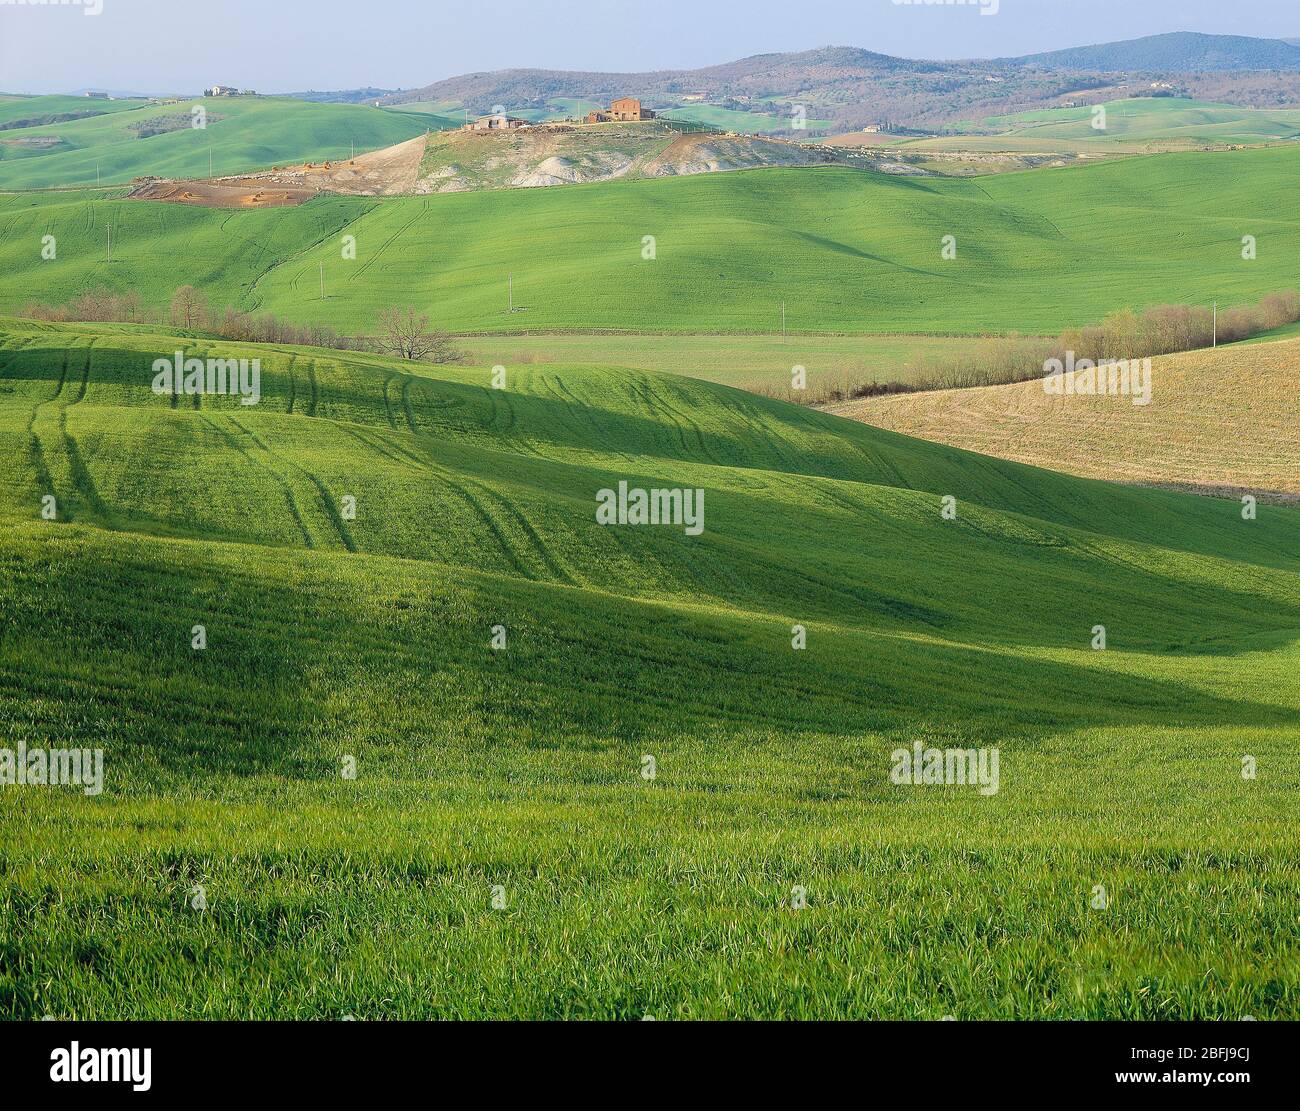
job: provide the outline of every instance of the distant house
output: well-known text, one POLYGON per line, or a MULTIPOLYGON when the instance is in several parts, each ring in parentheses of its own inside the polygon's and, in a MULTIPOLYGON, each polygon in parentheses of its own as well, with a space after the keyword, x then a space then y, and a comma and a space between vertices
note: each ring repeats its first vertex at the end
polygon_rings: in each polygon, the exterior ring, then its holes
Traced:
POLYGON ((872 124, 865 126, 861 129, 863 133, 879 133, 881 129, 880 124, 872 124))
POLYGON ((586 123, 596 123, 617 121, 624 122, 654 119, 656 114, 651 110, 643 108, 639 99, 628 97, 615 99, 608 110, 599 110, 589 113, 586 118, 586 123))
POLYGON ((502 114, 491 114, 477 119, 469 123, 463 125, 462 130, 479 132, 483 131, 512 130, 524 128, 529 126, 528 121, 502 114))
POLYGON ((219 85, 215 85, 210 88, 204 90, 204 95, 212 97, 233 96, 239 95, 238 87, 219 85))
POLYGON ((111 100, 113 99, 108 93, 102 92, 89 91, 84 94, 87 98, 101 100, 111 100))

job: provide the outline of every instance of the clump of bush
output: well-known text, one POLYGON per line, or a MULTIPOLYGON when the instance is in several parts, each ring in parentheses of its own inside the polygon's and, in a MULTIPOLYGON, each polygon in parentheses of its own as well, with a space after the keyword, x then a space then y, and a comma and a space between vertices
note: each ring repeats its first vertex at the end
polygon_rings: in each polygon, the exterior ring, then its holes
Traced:
POLYGON ((1216 314, 1211 307, 1162 304, 1142 311, 1124 310, 1110 314, 1098 324, 1065 331, 1056 339, 1012 335, 995 341, 983 340, 978 351, 908 364, 901 380, 824 383, 799 392, 786 388, 756 387, 755 392, 805 404, 817 405, 888 394, 1000 385, 1042 377, 1048 359, 1064 360, 1071 350, 1077 360, 1137 359, 1208 347, 1215 342, 1232 343, 1300 321, 1300 293, 1289 290, 1267 294, 1256 304, 1226 308, 1216 314))
POLYGON ((344 335, 325 325, 295 323, 270 314, 251 314, 228 306, 215 310, 204 295, 192 285, 183 285, 174 292, 165 312, 148 311, 137 292, 119 293, 103 288, 88 290, 60 306, 29 302, 20 314, 27 318, 59 322, 97 322, 151 324, 234 341, 309 346, 390 354, 414 361, 437 363, 461 363, 468 357, 455 347, 450 334, 430 327, 428 317, 411 308, 383 310, 373 335, 344 335))

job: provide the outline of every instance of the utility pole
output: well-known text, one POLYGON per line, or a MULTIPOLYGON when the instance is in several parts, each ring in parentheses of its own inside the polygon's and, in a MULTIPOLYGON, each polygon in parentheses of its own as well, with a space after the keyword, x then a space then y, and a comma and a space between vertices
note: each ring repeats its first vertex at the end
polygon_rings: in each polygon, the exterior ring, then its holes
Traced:
POLYGON ((111 239, 112 224, 106 224, 105 226, 108 234, 107 255, 107 262, 111 264, 112 237, 111 239))
POLYGON ((97 189, 100 185, 100 164, 98 160, 96 162, 96 177, 97 189))
POLYGON ((513 313, 513 286, 512 281, 513 277, 512 272, 508 274, 508 312, 513 313))
POLYGON ((355 141, 354 138, 351 142, 351 157, 353 161, 355 158, 355 141))
POLYGON ((320 297, 323 301, 324 297, 323 274, 323 261, 319 262, 320 284, 320 297))
POLYGON ((213 176, 213 152, 210 146, 209 153, 209 178, 211 179, 213 176))
POLYGON ((786 343, 786 307, 784 299, 781 304, 782 337, 783 344, 786 343))
POLYGON ((1217 349, 1217 300, 1213 304, 1213 318, 1212 341, 1212 347, 1217 349))

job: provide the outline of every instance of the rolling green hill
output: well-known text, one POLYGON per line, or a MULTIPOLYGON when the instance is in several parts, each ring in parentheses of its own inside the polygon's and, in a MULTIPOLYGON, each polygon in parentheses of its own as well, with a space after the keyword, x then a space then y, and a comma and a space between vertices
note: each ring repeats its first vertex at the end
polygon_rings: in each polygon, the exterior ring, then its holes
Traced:
POLYGON ((107 785, 95 798, 71 789, 0 788, 0 1013, 8 1017, 830 1017, 1279 1018, 1299 1015, 1294 727, 1300 703, 1300 512, 1268 506, 1246 523, 1233 502, 1105 485, 943 447, 682 377, 594 367, 508 367, 506 389, 491 389, 488 367, 435 368, 317 350, 214 346, 134 327, 5 322, 0 329, 0 695, 8 745, 103 747, 107 785), (181 347, 191 356, 261 357, 261 403, 151 393, 152 361, 181 347), (914 742, 1000 749, 1000 791, 892 784, 891 751, 914 742), (596 492, 618 483, 706 491, 704 531, 596 524, 596 492), (1108 626, 1107 650, 1089 648, 1094 624, 1108 626), (44 495, 57 497, 58 519, 40 519, 44 495), (807 627, 807 649, 791 649, 793 625, 807 627), (1258 759, 1257 778, 1241 777, 1243 753, 1258 759))
POLYGON ((0 134, 0 140, 30 132, 60 140, 54 149, 11 146, 0 142, 0 190, 23 190, 95 185, 97 179, 103 184, 125 183, 144 175, 171 177, 208 176, 210 156, 215 175, 231 174, 286 163, 343 158, 355 148, 359 152, 385 147, 415 137, 436 123, 433 116, 400 113, 358 105, 308 103, 276 97, 203 98, 168 104, 145 102, 110 102, 61 97, 31 99, 29 111, 36 111, 44 99, 54 100, 59 111, 64 100, 91 107, 134 106, 88 118, 0 134), (193 107, 202 106, 208 115, 206 128, 191 127, 193 107))
POLYGON ((794 331, 1051 333, 1100 318, 1119 307, 1175 302, 1244 301, 1294 283, 1292 260, 1300 247, 1300 223, 1288 202, 1300 164, 1300 146, 1216 153, 1191 153, 973 180, 896 177, 840 168, 780 168, 683 178, 394 199, 322 198, 301 207, 244 212, 96 198, 84 193, 0 197, 0 264, 11 278, 0 292, 0 310, 17 311, 28 299, 63 300, 93 285, 139 290, 150 304, 164 305, 176 286, 192 282, 216 301, 350 329, 367 329, 387 305, 415 303, 443 327, 465 331, 627 330, 769 332, 779 330, 782 300, 794 331), (58 260, 42 261, 40 247, 46 233, 59 240, 58 260), (1258 258, 1242 260, 1242 235, 1257 237, 1258 258), (957 238, 957 259, 940 259, 945 234, 957 238), (356 236, 357 259, 341 258, 344 233, 356 236), (114 226, 114 261, 105 263, 106 223, 114 226), (507 278, 513 273, 515 314, 507 313, 507 278), (655 236, 655 259, 641 257, 646 235, 655 236))
POLYGON ((914 141, 899 140, 907 149, 1094 150, 1139 151, 1150 145, 1170 149, 1226 144, 1256 144, 1296 139, 1300 134, 1300 109, 1260 109, 1179 98, 1130 98, 1106 103, 1105 130, 1093 128, 1093 107, 1055 108, 983 119, 968 126, 984 131, 997 130, 997 135, 948 136, 914 141))
POLYGON ((146 102, 135 100, 103 100, 67 95, 48 95, 44 96, 0 96, 0 138, 17 138, 20 130, 45 126, 61 117, 85 117, 139 110, 146 102))

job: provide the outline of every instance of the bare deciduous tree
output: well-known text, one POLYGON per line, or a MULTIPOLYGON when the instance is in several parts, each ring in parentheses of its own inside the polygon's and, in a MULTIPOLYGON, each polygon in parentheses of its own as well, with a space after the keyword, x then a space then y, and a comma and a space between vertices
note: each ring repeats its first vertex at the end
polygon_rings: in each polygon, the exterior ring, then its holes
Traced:
POLYGON ((208 316, 205 299, 194 286, 186 284, 178 288, 173 295, 170 305, 171 321, 174 326, 190 329, 206 329, 208 316))
POLYGON ((406 359, 440 363, 460 361, 461 356, 452 346, 448 333, 430 329, 427 315, 418 312, 412 307, 400 308, 393 307, 382 311, 379 320, 379 331, 374 341, 380 351, 406 359))

